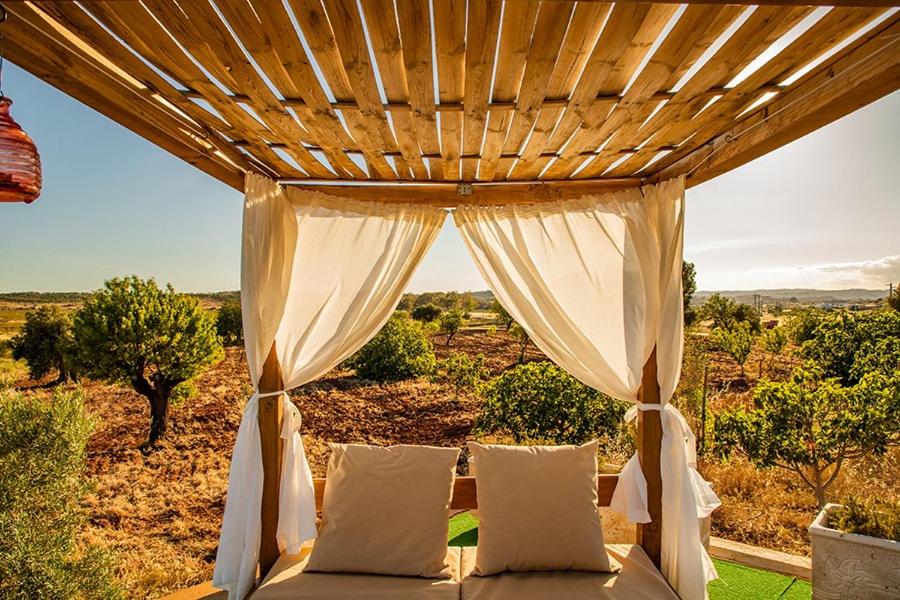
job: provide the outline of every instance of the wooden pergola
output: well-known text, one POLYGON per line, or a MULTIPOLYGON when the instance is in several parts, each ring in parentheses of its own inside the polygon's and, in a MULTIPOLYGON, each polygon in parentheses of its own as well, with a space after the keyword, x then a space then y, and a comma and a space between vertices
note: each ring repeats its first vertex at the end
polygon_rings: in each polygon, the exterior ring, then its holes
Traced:
MULTIPOLYGON (((438 204, 537 202, 626 187, 685 175, 689 187, 723 174, 900 88, 900 14, 890 0, 773 0, 621 2, 508 0, 130 0, 5 2, 8 19, 1 26, 7 57, 19 66, 226 184, 242 190, 245 172, 256 172, 289 184, 362 199, 419 202, 438 204)), ((280 404, 273 399, 259 405, 265 474, 261 563, 264 572, 279 555, 275 541, 278 507, 280 404)), ((638 528, 638 540, 658 565, 661 492, 659 453, 661 433, 659 412, 640 412, 638 439, 654 522, 638 528)), ((645 366, 642 402, 658 403, 655 354, 645 366)), ((262 392, 282 389, 274 348, 259 388, 262 392)))

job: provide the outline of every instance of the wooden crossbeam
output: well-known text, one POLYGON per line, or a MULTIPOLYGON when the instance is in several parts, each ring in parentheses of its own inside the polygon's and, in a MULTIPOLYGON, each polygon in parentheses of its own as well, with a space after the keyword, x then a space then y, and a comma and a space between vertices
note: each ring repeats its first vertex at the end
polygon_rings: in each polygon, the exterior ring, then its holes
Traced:
MULTIPOLYGON (((478 509, 477 498, 477 487, 475 477, 467 476, 455 477, 450 509, 457 511, 478 509)), ((597 476, 598 506, 603 507, 609 506, 618 481, 618 475, 609 475, 603 474, 597 476)), ((314 478, 314 486, 317 510, 322 510, 324 502, 324 495, 327 478, 314 478)))
POLYGON ((369 201, 407 203, 420 203, 449 208, 464 204, 494 205, 517 204, 528 204, 577 198, 589 194, 599 194, 641 185, 643 179, 626 177, 591 180, 569 181, 483 182, 453 183, 416 183, 374 184, 336 183, 324 181, 311 184, 302 180, 281 182, 294 188, 369 201))

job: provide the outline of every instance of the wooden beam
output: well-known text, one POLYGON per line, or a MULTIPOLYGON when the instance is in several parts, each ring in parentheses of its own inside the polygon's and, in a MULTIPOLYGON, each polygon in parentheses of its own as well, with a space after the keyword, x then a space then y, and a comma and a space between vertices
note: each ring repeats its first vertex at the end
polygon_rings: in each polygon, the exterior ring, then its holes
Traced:
MULTIPOLYGON (((892 7, 897 6, 896 0, 653 0, 654 4, 716 5, 763 6, 814 6, 837 7, 892 7)), ((617 0, 621 4, 646 3, 646 0, 617 0)), ((608 0, 584 0, 590 2, 602 2, 608 0)), ((523 0, 511 0, 515 1, 525 1, 523 0)), ((562 0, 550 0, 554 1, 564 1, 562 0)))
POLYGON ((620 178, 571 181, 567 180, 553 181, 442 183, 370 184, 334 183, 327 180, 320 185, 301 180, 293 185, 289 179, 280 181, 292 188, 369 201, 428 204, 448 208, 464 204, 493 205, 518 204, 530 204, 575 198, 588 194, 599 194, 639 186, 644 182, 641 178, 625 177, 620 178))
MULTIPOLYGON (((258 420, 262 453, 263 475, 263 486, 261 520, 261 533, 259 559, 260 577, 265 577, 280 555, 276 539, 279 511, 279 494, 283 444, 281 437, 283 412, 281 396, 270 396, 259 399, 258 420)), ((259 393, 269 393, 283 390, 282 373, 274 342, 264 364, 259 383, 259 393)))
MULTIPOLYGON (((662 485, 660 460, 662 436, 661 415, 659 410, 638 410, 637 439, 638 453, 642 471, 647 482, 647 502, 651 523, 637 524, 637 541, 658 568, 661 560, 662 504, 662 485)), ((660 392, 657 377, 657 352, 655 346, 644 368, 641 387, 639 393, 639 402, 643 404, 659 404, 660 392)))
MULTIPOLYGON (((456 477, 450 506, 451 510, 472 510, 477 509, 477 490, 475 477, 456 477)), ((618 481, 618 475, 599 475, 597 479, 598 499, 598 506, 604 507, 609 506, 618 481)), ((317 510, 321 510, 323 506, 324 493, 326 482, 326 478, 314 478, 314 485, 317 510)))
POLYGON ((895 17, 879 31, 835 62, 825 65, 812 75, 781 94, 770 103, 751 114, 738 124, 687 155, 674 157, 648 177, 648 181, 659 181, 684 174, 688 175, 686 186, 692 187, 738 167, 828 124, 900 88, 900 17, 895 17))

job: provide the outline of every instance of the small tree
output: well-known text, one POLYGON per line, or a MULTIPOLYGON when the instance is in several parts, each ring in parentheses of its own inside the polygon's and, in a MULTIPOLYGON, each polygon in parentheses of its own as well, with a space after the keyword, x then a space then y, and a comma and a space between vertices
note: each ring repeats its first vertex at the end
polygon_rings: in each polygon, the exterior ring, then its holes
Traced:
POLYGON ((703 304, 701 309, 703 317, 712 321, 712 329, 723 329, 728 327, 732 323, 734 310, 736 305, 734 301, 719 294, 715 293, 708 298, 703 304))
POLYGON ((763 344, 764 348, 769 355, 769 360, 770 366, 774 360, 774 357, 781 354, 787 345, 788 340, 787 335, 784 329, 776 326, 771 329, 766 330, 763 336, 763 344))
POLYGON ((242 324, 242 312, 240 303, 235 301, 230 301, 223 304, 218 311, 216 315, 216 330, 222 341, 225 346, 238 346, 243 345, 244 340, 242 324))
POLYGON ((825 317, 825 312, 815 307, 804 307, 792 309, 786 321, 787 334, 792 342, 798 346, 811 339, 815 330, 825 317))
POLYGON ((423 324, 410 318, 406 313, 399 312, 394 314, 376 336, 347 361, 348 366, 355 369, 358 375, 363 378, 381 382, 408 379, 430 374, 434 371, 436 361, 431 343, 423 324))
POLYGON ((491 311, 495 314, 497 318, 507 331, 509 331, 514 322, 513 318, 499 302, 496 299, 491 302, 491 311))
POLYGON ((40 307, 33 311, 27 311, 25 323, 21 331, 11 339, 12 357, 17 360, 24 359, 28 367, 29 375, 32 379, 40 379, 55 369, 58 374, 57 383, 76 378, 73 363, 73 342, 70 317, 58 306, 50 305, 40 307))
POLYGON ((716 414, 715 433, 718 451, 725 455, 738 450, 760 468, 779 467, 795 473, 813 492, 820 508, 825 505, 828 487, 834 482, 846 460, 884 452, 888 446, 900 443, 900 373, 889 377, 877 372, 867 375, 854 387, 844 387, 835 379, 824 379, 820 368, 809 363, 797 370, 789 382, 761 382, 754 392, 754 407, 750 409, 738 408, 716 414))
POLYGON ((517 361, 520 364, 524 363, 525 357, 525 353, 530 342, 530 338, 526 330, 517 323, 513 322, 512 326, 509 329, 510 336, 517 342, 519 354, 517 361))
POLYGON ((417 306, 412 310, 411 315, 413 319, 425 323, 434 321, 440 317, 443 312, 441 308, 433 304, 424 304, 426 305, 417 306))
POLYGON ((93 426, 85 414, 80 396, 73 393, 58 393, 51 399, 0 392, 0 597, 14 599, 47 598, 63 600, 107 600, 124 597, 113 582, 113 565, 107 552, 79 541, 87 518, 82 507, 91 486, 85 478, 86 446, 93 426))
POLYGON ((465 389, 476 390, 487 375, 488 371, 484 366, 484 354, 479 354, 473 359, 464 353, 452 352, 447 358, 438 362, 435 380, 448 382, 454 388, 454 398, 458 399, 461 392, 465 389))
POLYGON ((110 280, 87 301, 74 317, 74 329, 79 365, 83 367, 85 375, 113 382, 130 384, 136 391, 147 398, 150 406, 150 426, 146 447, 151 447, 167 432, 169 403, 174 393, 209 366, 220 360, 223 354, 212 317, 200 307, 196 299, 176 293, 170 285, 161 290, 153 279, 145 280, 134 276, 110 280))
POLYGON ((490 380, 483 390, 484 400, 481 413, 476 422, 476 431, 480 433, 505 433, 512 436, 517 443, 529 440, 549 441, 555 444, 579 444, 598 437, 611 439, 618 433, 625 408, 623 404, 583 384, 553 363, 542 361, 517 366, 490 380))
POLYGON ((715 330, 712 335, 712 341, 718 348, 731 356, 740 367, 741 377, 745 377, 745 364, 752 350, 754 339, 750 324, 745 321, 733 323, 730 328, 719 329, 715 330))
POLYGON ((440 318, 440 332, 447 334, 446 346, 449 346, 453 337, 460 329, 464 323, 463 311, 456 309, 443 313, 440 318))
POLYGON ((804 358, 815 361, 823 370, 826 377, 835 377, 845 384, 854 384, 867 372, 857 365, 863 362, 870 363, 883 359, 890 360, 891 354, 868 358, 868 356, 886 351, 886 347, 878 348, 882 340, 900 339, 900 312, 880 310, 861 314, 855 314, 848 311, 839 311, 823 316, 801 348, 801 353, 804 358))
POLYGON ((696 319, 697 313, 695 309, 691 307, 692 298, 696 290, 696 271, 694 263, 690 262, 684 261, 682 265, 682 284, 683 300, 684 322, 686 326, 693 324, 696 319))

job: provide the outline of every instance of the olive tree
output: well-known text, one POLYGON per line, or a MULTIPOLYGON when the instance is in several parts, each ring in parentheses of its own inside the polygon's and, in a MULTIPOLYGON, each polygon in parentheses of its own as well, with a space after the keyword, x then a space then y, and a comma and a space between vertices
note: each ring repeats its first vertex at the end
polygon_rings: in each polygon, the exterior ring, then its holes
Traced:
POLYGON ((87 301, 75 315, 74 330, 79 364, 87 376, 112 382, 129 384, 148 400, 150 408, 150 427, 146 446, 151 447, 167 432, 169 401, 177 391, 184 391, 186 384, 209 366, 221 360, 223 352, 212 316, 200 307, 196 299, 175 292, 171 285, 161 290, 153 279, 145 280, 133 277, 110 280, 87 301))
POLYGON ((439 317, 440 330, 441 332, 447 334, 446 346, 449 346, 456 333, 460 330, 464 323, 464 316, 463 311, 456 309, 445 312, 439 317))
POLYGON ((491 311, 495 314, 497 318, 507 331, 509 331, 515 321, 514 319, 504 307, 496 299, 491 302, 491 311))
POLYGON ((743 454, 760 468, 780 467, 793 473, 812 490, 820 509, 826 502, 828 489, 838 476, 845 461, 871 454, 883 454, 888 446, 900 444, 900 371, 889 375, 878 372, 866 374, 857 385, 846 387, 834 378, 824 378, 822 369, 810 362, 795 371, 789 382, 762 382, 755 388, 753 408, 736 408, 718 413, 715 418, 716 447, 724 457, 735 451, 743 454))
POLYGON ((72 344, 71 319, 60 307, 51 305, 41 307, 26 313, 24 326, 20 332, 10 340, 13 358, 17 360, 24 359, 28 367, 29 375, 32 379, 40 379, 55 369, 58 374, 57 382, 61 383, 70 379, 76 379, 72 357, 72 344))

